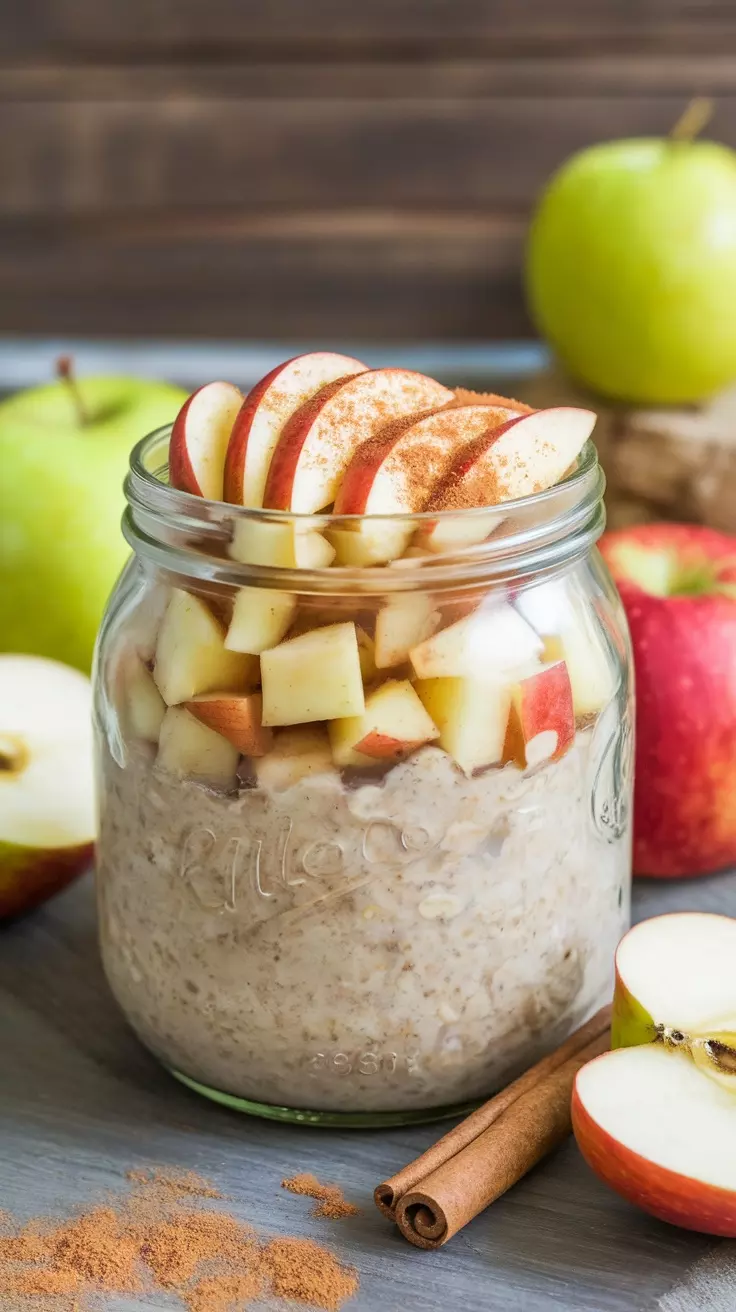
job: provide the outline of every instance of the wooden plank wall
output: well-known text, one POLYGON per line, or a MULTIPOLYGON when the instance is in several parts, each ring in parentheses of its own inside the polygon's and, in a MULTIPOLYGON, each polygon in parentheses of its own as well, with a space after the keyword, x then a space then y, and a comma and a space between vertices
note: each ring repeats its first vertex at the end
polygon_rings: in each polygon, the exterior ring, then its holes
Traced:
POLYGON ((736 5, 730 0, 348 0, 4 0, 0 5, 0 332, 308 338, 474 338, 528 334, 519 272, 529 206, 552 169, 573 150, 604 137, 666 132, 691 94, 711 94, 717 101, 712 133, 736 146, 736 5))

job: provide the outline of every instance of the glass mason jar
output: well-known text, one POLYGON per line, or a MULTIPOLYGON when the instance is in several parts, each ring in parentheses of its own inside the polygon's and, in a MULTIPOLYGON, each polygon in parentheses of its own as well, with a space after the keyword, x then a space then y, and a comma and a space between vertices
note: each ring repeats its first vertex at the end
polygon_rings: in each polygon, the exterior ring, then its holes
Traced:
POLYGON ((613 950, 629 919, 633 696, 628 636, 620 602, 594 545, 603 527, 603 478, 591 443, 562 484, 524 500, 489 509, 367 520, 258 511, 204 501, 166 485, 169 429, 141 441, 131 458, 124 532, 135 552, 108 607, 98 644, 95 707, 101 816, 97 878, 102 956, 112 991, 141 1040, 187 1085, 231 1107, 283 1119, 362 1126, 428 1119, 477 1102, 551 1049, 611 995, 613 950))

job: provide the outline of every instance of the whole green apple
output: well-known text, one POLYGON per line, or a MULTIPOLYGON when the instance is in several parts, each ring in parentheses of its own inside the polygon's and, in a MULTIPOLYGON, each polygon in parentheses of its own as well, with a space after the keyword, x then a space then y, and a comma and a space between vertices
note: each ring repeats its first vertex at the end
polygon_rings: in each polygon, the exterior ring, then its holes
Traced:
POLYGON ((129 552, 119 527, 124 503, 122 486, 132 445, 146 433, 174 419, 186 393, 165 383, 122 378, 92 377, 76 385, 64 380, 17 394, 0 403, 0 647, 4 650, 48 656, 87 671, 90 667, 94 641, 106 600, 129 552))
POLYGON ((531 311, 537 325, 573 376, 602 394, 628 402, 663 404, 691 402, 706 398, 736 378, 736 153, 713 142, 666 139, 638 139, 601 144, 572 157, 554 176, 541 199, 531 227, 527 255, 527 285, 531 311))

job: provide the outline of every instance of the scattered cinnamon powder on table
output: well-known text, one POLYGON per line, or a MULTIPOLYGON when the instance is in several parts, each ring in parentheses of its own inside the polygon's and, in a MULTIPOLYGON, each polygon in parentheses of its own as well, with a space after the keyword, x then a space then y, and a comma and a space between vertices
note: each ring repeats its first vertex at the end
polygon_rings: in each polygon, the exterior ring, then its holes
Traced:
POLYGON ((311 1173, 302 1173, 282 1181, 282 1187, 294 1194, 311 1198, 317 1200, 317 1205, 311 1209, 311 1214, 316 1217, 331 1219, 339 1219, 359 1213, 359 1208, 346 1200, 339 1186, 332 1184, 322 1184, 311 1173))
POLYGON ((227 1312, 245 1307, 264 1293, 299 1301, 328 1312, 334 1312, 358 1289, 357 1273, 339 1263, 332 1253, 311 1241, 289 1238, 266 1240, 259 1238, 250 1226, 224 1211, 202 1206, 202 1201, 222 1198, 217 1190, 192 1172, 181 1173, 157 1168, 127 1173, 132 1189, 63 1221, 41 1216, 20 1226, 5 1214, 0 1221, 0 1311, 7 1312, 88 1312, 101 1307, 100 1297, 161 1291, 177 1297, 187 1312, 227 1312))

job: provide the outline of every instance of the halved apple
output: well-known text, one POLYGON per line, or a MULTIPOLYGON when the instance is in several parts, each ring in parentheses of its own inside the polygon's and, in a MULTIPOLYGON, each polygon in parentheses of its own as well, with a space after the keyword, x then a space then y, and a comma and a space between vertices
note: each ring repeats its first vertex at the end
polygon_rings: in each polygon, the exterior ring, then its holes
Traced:
POLYGON ((394 368, 367 371, 345 381, 329 385, 303 406, 286 422, 272 455, 263 500, 263 507, 305 513, 319 512, 334 502, 345 471, 359 445, 371 438, 389 421, 445 405, 453 399, 453 394, 439 383, 416 372, 394 368))
POLYGON ((283 591, 253 587, 242 587, 238 592, 234 602, 232 616, 224 644, 227 650, 258 655, 279 643, 287 632, 296 608, 296 599, 294 595, 283 591))
POLYGON ((473 678, 443 677, 419 680, 413 685, 423 705, 439 731, 439 745, 451 756, 466 774, 502 762, 511 698, 509 687, 484 677, 473 678))
POLYGON ((263 723, 268 726, 293 725, 362 714, 365 704, 355 623, 345 622, 310 630, 285 641, 261 655, 261 670, 263 694, 263 723))
POLYGON ((261 757, 271 749, 273 732, 262 725, 262 698, 260 693, 235 694, 216 692, 200 695, 184 703, 184 708, 201 723, 225 738, 237 748, 240 753, 249 757, 261 757))
POLYGON ((226 788, 233 788, 236 783, 236 773, 240 755, 240 750, 224 737, 200 721, 182 706, 172 706, 167 709, 161 727, 156 765, 165 771, 178 777, 190 777, 226 788))
POLYGON ((375 760, 396 760, 438 737, 438 730, 410 683, 405 680, 389 680, 366 696, 365 709, 362 715, 330 721, 328 729, 334 762, 338 767, 369 765, 375 760))
POLYGON ((706 1233, 736 1236, 736 920, 724 916, 693 912, 660 916, 637 925, 622 940, 617 951, 612 1033, 613 1050, 584 1067, 577 1076, 573 1097, 573 1128, 583 1155, 598 1175, 625 1197, 661 1219, 706 1233))
POLYGON ((571 407, 557 407, 513 417, 500 427, 481 436, 465 447, 428 504, 427 510, 444 510, 488 506, 534 494, 556 484, 574 462, 593 430, 596 420, 595 412, 571 407))
POLYGON ((515 762, 522 769, 537 766, 543 762, 560 759, 575 740, 575 718, 571 685, 565 662, 559 661, 535 671, 511 687, 511 705, 502 759, 515 762))
POLYGON ((367 367, 355 358, 332 352, 312 352, 295 357, 277 366, 252 388, 235 418, 225 460, 224 495, 226 501, 249 507, 261 507, 271 458, 284 426, 294 413, 327 385, 364 372, 367 367))
POLYGON ((244 691, 257 685, 259 681, 259 663, 257 657, 227 650, 225 646, 225 629, 202 599, 183 590, 174 589, 162 622, 157 642, 153 679, 168 706, 186 701, 200 693, 219 690, 244 691))
POLYGON ((133 737, 154 743, 158 742, 161 725, 166 709, 166 704, 148 668, 136 653, 131 653, 124 665, 124 722, 126 732, 133 737))
POLYGON ((453 624, 432 635, 410 651, 409 656, 418 678, 463 677, 490 678, 502 674, 512 675, 517 672, 526 672, 531 666, 536 665, 543 650, 543 641, 509 603, 499 601, 491 605, 479 607, 453 624))
POLYGON ((299 783, 303 778, 327 774, 335 775, 330 745, 324 725, 309 724, 280 730, 275 733, 272 747, 267 755, 255 761, 256 776, 260 786, 269 791, 282 791, 299 783))
POLYGON ((172 487, 212 500, 222 501, 224 470, 227 446, 235 419, 243 402, 242 392, 230 383, 218 381, 207 384, 196 391, 187 400, 174 421, 169 448, 169 479, 172 487))
POLYGON ((395 595, 380 609, 376 618, 375 635, 375 662, 378 669, 390 668, 406 661, 411 650, 415 648, 432 634, 440 622, 441 616, 429 594, 414 592, 395 595))
POLYGON ((33 656, 0 654, 0 918, 15 915, 43 901, 78 875, 91 861, 96 830, 93 773, 92 725, 92 700, 89 680, 77 671, 51 660, 33 656))
POLYGON ((370 543, 370 563, 382 563, 400 556, 412 538, 413 528, 388 522, 375 527, 371 517, 418 513, 424 510, 435 487, 446 474, 461 451, 470 441, 499 427, 515 413, 511 410, 480 404, 442 409, 424 417, 394 421, 378 432, 374 438, 358 447, 345 471, 335 500, 334 514, 365 516, 357 530, 363 538, 366 551, 370 543))

